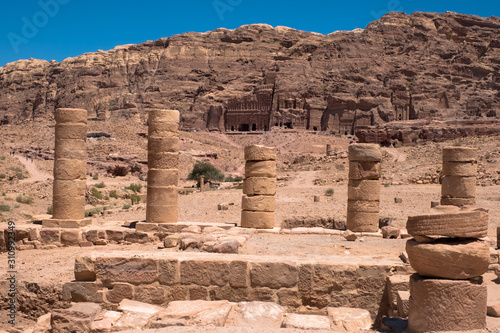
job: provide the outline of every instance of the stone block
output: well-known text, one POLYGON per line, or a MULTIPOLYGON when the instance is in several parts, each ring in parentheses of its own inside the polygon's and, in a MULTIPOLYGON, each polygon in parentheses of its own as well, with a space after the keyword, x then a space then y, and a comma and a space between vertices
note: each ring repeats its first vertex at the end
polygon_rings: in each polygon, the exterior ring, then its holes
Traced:
POLYGON ((134 287, 134 300, 150 304, 162 304, 167 301, 165 289, 163 287, 152 285, 140 285, 134 287))
POLYGON ((412 274, 410 281, 410 299, 408 319, 408 328, 410 332, 449 331, 485 330, 486 326, 487 298, 487 289, 486 285, 481 278, 470 280, 429 279, 420 277, 418 274, 412 274))
POLYGON ((487 315, 493 317, 500 317, 500 303, 496 303, 498 304, 495 304, 487 306, 487 315))
POLYGON ((159 232, 160 230, 160 228, 158 224, 148 223, 141 222, 137 222, 135 225, 135 228, 137 232, 144 233, 150 233, 159 232))
POLYGON ((379 213, 379 206, 380 204, 378 200, 374 201, 352 200, 348 200, 347 209, 349 211, 354 212, 379 213))
POLYGON ((156 153, 148 152, 148 167, 152 169, 177 169, 179 164, 179 153, 175 152, 156 153))
POLYGON ((275 198, 272 194, 271 196, 267 195, 263 195, 251 196, 243 195, 242 200, 242 210, 252 211, 271 212, 275 212, 275 198))
POLYGON ((351 144, 348 149, 348 155, 349 161, 373 162, 379 162, 382 160, 382 156, 379 144, 360 143, 358 144, 351 144))
POLYGON ((244 179, 243 188, 243 193, 250 196, 257 195, 263 195, 274 196, 276 192, 276 185, 277 183, 276 178, 256 177, 253 177, 244 179))
POLYGON ((350 179, 348 185, 348 200, 374 201, 378 201, 380 197, 380 189, 381 185, 380 180, 354 180, 350 179))
POLYGON ((157 316, 160 312, 164 310, 164 308, 160 306, 145 303, 133 300, 125 299, 120 302, 118 309, 123 312, 131 313, 135 313, 144 315, 145 317, 150 316, 157 316))
POLYGON ((399 316, 403 317, 407 317, 409 308, 410 292, 408 291, 398 291, 397 294, 397 308, 399 316))
POLYGON ((275 222, 275 216, 274 212, 261 212, 245 211, 241 211, 241 227, 245 228, 268 229, 273 229, 275 222))
POLYGON ((58 196, 62 196, 77 197, 85 195, 86 187, 86 180, 61 180, 55 179, 53 182, 53 193, 58 196))
POLYGON ((442 181, 442 185, 441 192, 442 197, 459 198, 472 198, 476 196, 476 177, 467 177, 449 176, 445 176, 442 181))
POLYGON ((130 283, 135 285, 152 283, 158 280, 158 269, 156 260, 152 259, 140 258, 103 257, 98 257, 95 262, 96 278, 102 281, 103 284, 107 287, 112 286, 113 283, 120 282, 130 283))
POLYGON ((189 260, 180 262, 180 275, 181 283, 185 285, 189 285, 191 284, 203 286, 214 286, 212 285, 223 286, 229 282, 229 274, 230 270, 229 262, 219 261, 214 260, 210 261, 189 260))
POLYGON ((331 324, 331 329, 338 332, 357 332, 371 329, 372 324, 371 316, 369 311, 364 309, 340 307, 336 308, 330 307, 328 309, 328 314, 331 324))
POLYGON ((472 177, 476 177, 477 173, 477 163, 461 162, 444 162, 443 167, 442 174, 445 176, 457 176, 472 177))
POLYGON ((55 137, 60 140, 63 139, 78 139, 85 140, 87 133, 87 128, 86 124, 80 123, 81 124, 73 123, 64 123, 60 124, 55 124, 55 137))
POLYGON ((276 167, 276 161, 247 161, 245 165, 245 178, 256 177, 261 177, 274 178, 277 176, 276 167))
POLYGON ((95 262, 95 258, 94 254, 89 256, 77 256, 75 259, 74 272, 76 281, 96 281, 95 262))
POLYGON ((451 205, 460 207, 468 205, 475 205, 476 203, 476 199, 474 198, 454 198, 442 197, 440 203, 442 205, 451 205))
POLYGON ((173 186, 177 187, 179 179, 178 169, 148 169, 148 186, 173 186))
POLYGON ((422 236, 444 236, 453 237, 476 238, 486 237, 488 229, 488 214, 484 209, 464 210, 458 211, 458 207, 456 212, 443 212, 437 210, 431 214, 416 216, 409 216, 407 222, 406 226, 409 234, 413 236, 419 235, 422 236))
POLYGON ((121 302, 125 299, 130 299, 128 300, 134 299, 134 289, 133 285, 127 283, 123 283, 117 282, 118 283, 113 283, 112 287, 105 291, 105 299, 109 302, 117 304, 121 302))
POLYGON ((151 237, 146 233, 135 231, 137 232, 129 232, 125 234, 125 241, 131 243, 145 244, 152 241, 154 238, 153 236, 151 237))
POLYGON ((169 223, 177 223, 178 219, 178 205, 172 205, 171 206, 165 205, 156 205, 148 204, 146 208, 146 219, 148 223, 156 223, 160 224, 169 223))
POLYGON ((176 186, 148 186, 147 191, 147 201, 148 205, 174 206, 178 205, 178 191, 176 186))
POLYGON ((267 263, 253 263, 252 262, 250 272, 251 287, 267 287, 273 289, 288 288, 296 286, 298 282, 298 270, 295 264, 283 262, 269 262, 267 263))
POLYGON ((300 307, 302 305, 301 298, 300 294, 298 290, 290 289, 280 289, 277 293, 278 300, 280 305, 287 307, 291 307, 296 308, 300 307))
POLYGON ((77 229, 61 229, 61 235, 60 233, 61 242, 63 245, 70 246, 78 246, 81 241, 83 240, 81 231, 77 229))
POLYGON ((172 234, 174 235, 170 235, 164 238, 164 247, 166 248, 170 248, 177 247, 179 244, 179 242, 182 237, 180 234, 172 234))
POLYGON ((60 242, 60 230, 56 229, 44 229, 40 230, 40 241, 45 244, 49 243, 60 242))
POLYGON ((247 261, 232 261, 230 264, 229 278, 229 282, 231 287, 238 288, 245 288, 250 286, 249 266, 247 261))
POLYGON ((56 110, 55 117, 56 123, 78 123, 87 124, 87 110, 83 109, 69 108, 59 108, 57 109, 56 110))
POLYGON ((410 287, 409 285, 410 275, 392 275, 387 277, 386 284, 386 289, 387 291, 389 304, 392 309, 397 309, 397 293, 400 291, 409 291, 410 287))
POLYGON ((285 328, 305 330, 330 330, 330 319, 326 316, 297 314, 291 313, 287 314, 282 327, 285 328))
POLYGON ((55 138, 55 149, 54 156, 55 160, 63 159, 70 160, 74 160, 81 161, 85 162, 87 158, 86 141, 82 139, 81 140, 77 139, 61 139, 55 138))
POLYGON ((166 122, 162 123, 150 123, 148 129, 148 137, 163 137, 171 135, 176 134, 179 132, 179 124, 174 122, 166 122))
POLYGON ((200 286, 194 285, 190 285, 192 286, 188 286, 189 300, 202 300, 207 301, 209 297, 209 287, 200 286))
POLYGON ((170 302, 167 308, 161 312, 158 317, 160 321, 184 321, 186 326, 208 326, 223 327, 231 310, 232 306, 227 300, 217 301, 210 301, 196 300, 194 301, 176 301, 170 302))
POLYGON ((381 228, 383 238, 388 239, 396 239, 400 237, 401 235, 401 229, 400 229, 396 227, 389 226, 385 226, 381 228))
POLYGON ((83 220, 85 217, 85 196, 77 196, 73 197, 67 196, 57 196, 59 195, 53 197, 53 219, 66 220, 83 220))
POLYGON ((346 224, 348 230, 356 232, 377 232, 379 229, 379 213, 375 213, 357 212, 347 211, 347 220, 346 224))
POLYGON ((349 161, 349 179, 362 180, 377 180, 380 178, 381 170, 381 162, 363 162, 349 161))
POLYGON ((78 303, 72 305, 69 309, 60 309, 52 310, 51 315, 51 332, 56 333, 79 332, 90 332, 92 323, 96 317, 101 312, 101 308, 98 304, 86 303, 78 303))
POLYGON ((267 147, 260 145, 252 145, 244 147, 244 159, 247 161, 268 161, 272 160, 272 161, 276 160, 277 153, 277 149, 274 147, 267 147))
POLYGON ((152 109, 151 109, 148 112, 149 117, 148 119, 149 125, 157 123, 173 123, 178 124, 180 119, 180 115, 179 111, 175 110, 152 109))
POLYGON ((125 231, 123 230, 117 230, 109 229, 105 231, 107 240, 109 241, 118 242, 122 242, 124 239, 125 235, 125 231))
POLYGON ((158 262, 159 275, 158 280, 160 284, 165 285, 172 285, 179 284, 181 280, 180 277, 180 268, 178 260, 174 259, 170 260, 166 259, 159 259, 158 262))
POLYGON ((98 283, 95 282, 79 281, 77 282, 69 282, 64 284, 62 290, 62 298, 64 301, 79 302, 86 302, 101 303, 104 301, 103 297, 103 293, 98 283))
POLYGON ((472 162, 477 161, 477 148, 461 147, 443 147, 443 162, 472 162))
POLYGON ((488 268, 490 255, 489 246, 486 242, 471 240, 465 241, 453 239, 443 239, 430 243, 419 243, 414 240, 409 240, 406 244, 406 249, 412 268, 416 270, 420 275, 425 276, 449 279, 468 279, 480 276, 486 272, 488 268))
POLYGON ((155 153, 161 153, 166 152, 177 153, 179 150, 179 138, 177 134, 169 136, 163 137, 152 137, 148 138, 148 151, 155 153))
POLYGON ((285 313, 285 308, 277 304, 269 302, 241 302, 233 307, 233 309, 230 313, 226 321, 225 327, 250 327, 254 329, 273 328, 277 329, 281 328, 285 313))

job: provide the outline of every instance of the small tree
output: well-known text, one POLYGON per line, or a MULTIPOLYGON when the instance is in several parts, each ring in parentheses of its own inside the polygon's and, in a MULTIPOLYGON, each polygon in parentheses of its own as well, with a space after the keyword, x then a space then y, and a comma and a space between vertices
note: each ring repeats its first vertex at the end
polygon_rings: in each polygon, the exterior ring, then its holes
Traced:
POLYGON ((202 162, 197 161, 193 167, 193 170, 189 174, 187 178, 189 180, 196 180, 199 185, 200 176, 203 176, 205 181, 211 180, 218 181, 224 181, 224 175, 219 169, 215 168, 212 164, 208 163, 202 162))

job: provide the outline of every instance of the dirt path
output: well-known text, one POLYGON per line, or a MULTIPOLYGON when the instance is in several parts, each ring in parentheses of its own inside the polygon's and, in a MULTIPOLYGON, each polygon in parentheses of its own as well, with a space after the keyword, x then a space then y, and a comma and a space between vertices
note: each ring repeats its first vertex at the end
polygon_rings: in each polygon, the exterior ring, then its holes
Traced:
POLYGON ((31 176, 27 178, 20 181, 21 185, 23 183, 33 183, 39 181, 44 181, 48 179, 48 178, 52 179, 53 177, 52 175, 43 171, 38 168, 35 162, 27 161, 24 157, 18 156, 17 157, 18 159, 23 165, 26 168, 30 175, 31 176))

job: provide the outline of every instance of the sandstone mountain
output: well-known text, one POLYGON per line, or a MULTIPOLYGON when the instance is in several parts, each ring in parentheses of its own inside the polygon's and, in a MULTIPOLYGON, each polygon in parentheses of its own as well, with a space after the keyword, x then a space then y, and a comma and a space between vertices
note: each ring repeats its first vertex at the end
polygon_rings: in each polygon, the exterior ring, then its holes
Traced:
MULTIPOLYGON (((392 12, 362 29, 335 32, 326 35, 261 24, 243 26, 233 30, 223 28, 203 33, 190 32, 136 45, 117 46, 112 50, 89 53, 59 62, 30 59, 17 61, 0 68, 0 124, 52 119, 57 107, 79 107, 87 109, 92 117, 111 121, 117 118, 127 118, 133 121, 145 121, 145 108, 179 109, 182 117, 181 128, 188 130, 200 129, 239 130, 233 127, 228 128, 228 110, 252 109, 273 111, 275 115, 265 121, 264 129, 287 122, 297 128, 315 130, 354 131, 354 126, 379 125, 378 132, 388 123, 398 120, 423 119, 428 121, 484 117, 495 118, 500 108, 500 17, 485 18, 449 12, 440 14, 418 12, 411 14, 392 12)), ((365 141, 371 139, 365 134, 365 141)))

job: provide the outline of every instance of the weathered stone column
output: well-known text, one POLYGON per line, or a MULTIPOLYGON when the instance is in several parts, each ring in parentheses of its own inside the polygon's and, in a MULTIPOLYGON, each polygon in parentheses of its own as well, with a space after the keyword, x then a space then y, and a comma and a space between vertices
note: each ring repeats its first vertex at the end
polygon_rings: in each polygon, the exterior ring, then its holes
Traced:
POLYGON ((275 218, 275 204, 276 182, 276 148, 257 145, 246 146, 244 151, 246 160, 245 171, 245 178, 243 188, 242 207, 241 226, 247 228, 270 229, 274 228, 275 218))
POLYGON ((490 258, 489 244, 478 239, 487 236, 488 226, 488 214, 485 210, 472 208, 462 209, 452 206, 436 206, 428 215, 414 216, 409 216, 407 224, 408 233, 415 238, 407 241, 406 248, 411 266, 417 273, 412 275, 410 279, 410 299, 408 317, 408 328, 410 332, 451 331, 465 331, 482 330, 486 328, 487 286, 483 281, 482 276, 488 269, 490 258))
POLYGON ((165 110, 151 109, 149 113, 148 146, 148 167, 147 192, 146 222, 159 224, 170 223, 177 223, 178 219, 178 174, 179 152, 179 112, 174 110, 165 110))
POLYGON ((353 144, 349 146, 349 174, 348 193, 347 216, 347 229, 356 232, 377 232, 379 227, 380 174, 382 157, 380 147, 376 144, 353 144))
POLYGON ((442 181, 441 196, 441 205, 453 205, 458 206, 471 205, 475 205, 477 165, 477 149, 465 147, 445 147, 443 150, 443 173, 444 177, 442 181))
POLYGON ((91 220, 85 218, 85 203, 86 181, 87 167, 86 169, 87 155, 86 148, 87 126, 87 111, 83 109, 60 108, 56 110, 55 118, 56 122, 55 129, 55 154, 53 174, 54 175, 53 188, 53 218, 42 222, 43 226, 48 227, 57 227, 70 228, 79 227, 90 224, 91 220))

